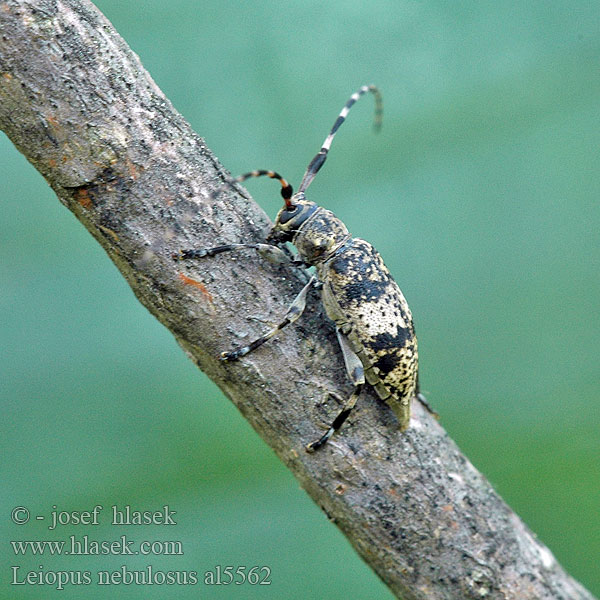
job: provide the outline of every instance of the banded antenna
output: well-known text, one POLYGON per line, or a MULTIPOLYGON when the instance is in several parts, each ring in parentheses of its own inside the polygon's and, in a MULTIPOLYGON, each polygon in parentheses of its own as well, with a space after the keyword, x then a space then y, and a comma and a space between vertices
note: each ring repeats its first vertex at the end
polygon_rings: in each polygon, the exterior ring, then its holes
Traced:
MULTIPOLYGON (((371 92, 375 98, 375 109, 374 128, 376 132, 380 131, 383 114, 383 106, 381 94, 377 87, 373 85, 365 85, 355 92, 346 103, 337 118, 331 130, 318 153, 309 164, 302 180, 298 193, 304 192, 308 187, 324 163, 333 140, 338 130, 346 118, 352 106, 367 92, 371 92)), ((234 188, 234 183, 240 183, 250 178, 263 176, 267 176, 280 182, 281 186, 281 193, 287 209, 292 209, 294 205, 291 200, 294 191, 291 184, 276 172, 268 170, 255 170, 227 180, 222 185, 210 195, 214 200, 226 185, 234 188)))
POLYGON ((303 192, 306 190, 324 163, 333 140, 339 128, 345 120, 352 106, 358 101, 360 97, 370 91, 375 97, 375 114, 374 127, 376 132, 380 130, 383 116, 383 106, 381 94, 376 86, 371 85, 367 86, 365 85, 352 95, 346 103, 338 116, 329 134, 325 140, 320 150, 310 163, 303 178, 299 188, 298 193, 303 192))
POLYGON ((293 189, 289 182, 276 172, 268 170, 255 170, 230 179, 227 179, 224 184, 215 190, 211 195, 211 199, 215 199, 220 194, 224 187, 228 186, 235 190, 234 183, 241 183, 250 178, 263 176, 267 176, 280 182, 281 186, 281 194, 287 208, 291 208, 292 205, 290 199, 293 194, 293 189))

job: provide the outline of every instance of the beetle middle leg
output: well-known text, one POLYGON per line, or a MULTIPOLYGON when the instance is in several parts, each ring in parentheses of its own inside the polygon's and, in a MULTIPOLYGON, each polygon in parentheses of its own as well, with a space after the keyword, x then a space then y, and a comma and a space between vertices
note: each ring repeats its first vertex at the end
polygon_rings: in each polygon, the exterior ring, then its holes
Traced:
POLYGON ((286 326, 294 322, 301 316, 305 309, 308 290, 318 279, 313 275, 309 281, 302 289, 290 306, 285 316, 281 322, 265 334, 245 346, 229 352, 222 352, 220 356, 220 360, 225 361, 234 361, 259 347, 278 333, 286 326))
POLYGON ((341 411, 334 420, 324 435, 316 441, 309 443, 306 447, 306 451, 311 453, 324 445, 336 431, 340 428, 352 411, 355 406, 361 391, 365 383, 364 368, 359 358, 352 349, 350 343, 345 335, 337 328, 337 336, 342 352, 346 369, 348 376, 355 387, 353 392, 344 405, 341 411))

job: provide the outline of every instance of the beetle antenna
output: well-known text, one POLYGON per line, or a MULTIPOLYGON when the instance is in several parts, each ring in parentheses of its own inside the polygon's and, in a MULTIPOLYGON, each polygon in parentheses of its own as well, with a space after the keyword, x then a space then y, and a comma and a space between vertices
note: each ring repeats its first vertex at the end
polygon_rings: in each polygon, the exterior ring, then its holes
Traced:
POLYGON ((375 97, 375 114, 374 127, 377 132, 381 127, 383 112, 382 98, 378 88, 372 85, 367 86, 365 85, 355 92, 346 103, 337 118, 330 132, 317 155, 313 158, 309 165, 303 178, 298 191, 303 192, 306 190, 324 163, 333 140, 339 128, 346 118, 350 109, 357 101, 362 96, 370 91, 375 97))
POLYGON ((250 178, 264 176, 278 180, 281 185, 281 194, 287 207, 290 208, 292 205, 290 199, 293 194, 293 188, 283 177, 276 172, 268 170, 255 170, 241 175, 237 177, 226 180, 223 185, 218 188, 211 194, 211 198, 214 199, 221 193, 223 187, 228 186, 235 189, 234 186, 235 183, 240 183, 250 178))

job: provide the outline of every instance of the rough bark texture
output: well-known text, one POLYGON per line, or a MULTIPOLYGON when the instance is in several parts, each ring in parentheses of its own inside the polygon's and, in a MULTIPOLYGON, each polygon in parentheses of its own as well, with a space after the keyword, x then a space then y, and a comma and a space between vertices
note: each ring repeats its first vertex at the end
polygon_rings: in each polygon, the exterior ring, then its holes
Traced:
POLYGON ((169 255, 178 249, 260 239, 270 222, 255 204, 230 191, 211 202, 208 193, 222 182, 223 170, 204 144, 170 104, 108 21, 86 0, 9 0, 0 3, 0 126, 50 184, 61 201, 87 227, 122 272, 140 301, 170 330, 195 363, 214 380, 297 477, 303 487, 341 529, 359 553, 400 598, 589 599, 593 596, 566 574, 554 558, 498 496, 437 423, 416 404, 410 430, 398 434, 392 412, 370 392, 361 397, 359 412, 322 451, 310 456, 303 449, 338 410, 335 401, 321 402, 326 389, 345 395, 350 391, 331 324, 324 317, 316 296, 301 323, 236 364, 220 364, 216 358, 221 350, 232 348, 261 333, 284 312, 305 276, 291 268, 273 267, 257 259, 253 252, 224 255, 187 265, 173 263, 169 255))

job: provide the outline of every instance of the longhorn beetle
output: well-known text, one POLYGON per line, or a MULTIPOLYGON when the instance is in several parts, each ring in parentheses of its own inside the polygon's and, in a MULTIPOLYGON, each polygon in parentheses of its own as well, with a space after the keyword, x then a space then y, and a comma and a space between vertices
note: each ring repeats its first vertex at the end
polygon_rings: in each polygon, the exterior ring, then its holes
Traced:
POLYGON ((244 243, 223 245, 211 248, 183 250, 173 256, 175 260, 197 259, 243 248, 253 248, 263 257, 275 263, 289 260, 288 255, 278 246, 290 241, 300 253, 292 261, 306 267, 314 266, 316 271, 292 303, 282 321, 265 334, 247 345, 219 355, 222 361, 234 361, 255 350, 289 324, 295 322, 305 310, 307 293, 312 286, 320 287, 324 307, 328 316, 334 321, 348 376, 355 389, 324 435, 306 446, 309 453, 323 446, 342 425, 354 407, 365 382, 369 383, 396 414, 401 431, 409 426, 411 400, 416 397, 432 412, 419 390, 417 342, 410 309, 399 287, 390 274, 378 252, 366 241, 351 237, 345 225, 331 212, 306 199, 305 192, 325 161, 333 140, 350 109, 364 93, 371 92, 375 99, 375 129, 380 129, 382 117, 382 99, 378 89, 372 85, 362 87, 351 96, 341 111, 320 150, 310 163, 297 192, 293 194, 292 186, 275 171, 255 170, 228 181, 229 186, 253 177, 267 176, 280 182, 284 206, 279 212, 265 243, 253 244, 244 243))

